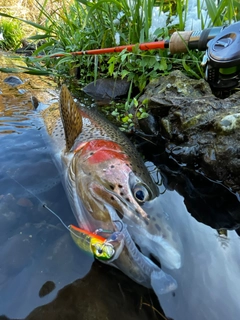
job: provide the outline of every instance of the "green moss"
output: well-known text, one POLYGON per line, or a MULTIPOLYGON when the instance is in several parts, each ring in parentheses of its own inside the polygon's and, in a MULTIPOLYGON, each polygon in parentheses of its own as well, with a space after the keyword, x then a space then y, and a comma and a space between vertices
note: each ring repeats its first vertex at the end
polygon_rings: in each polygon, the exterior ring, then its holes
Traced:
POLYGON ((200 114, 198 115, 197 115, 194 117, 193 117, 182 123, 182 128, 184 129, 188 129, 192 127, 197 125, 199 123, 199 119, 200 119, 202 115, 200 114))
POLYGON ((171 130, 171 126, 170 122, 166 119, 162 118, 164 119, 161 119, 161 123, 163 128, 168 135, 170 139, 172 137, 171 130))

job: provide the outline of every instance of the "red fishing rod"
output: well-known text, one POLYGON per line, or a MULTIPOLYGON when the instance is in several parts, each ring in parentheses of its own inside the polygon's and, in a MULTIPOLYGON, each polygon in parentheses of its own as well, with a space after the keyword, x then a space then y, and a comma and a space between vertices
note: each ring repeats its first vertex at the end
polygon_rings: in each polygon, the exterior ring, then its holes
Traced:
MULTIPOLYGON (((128 45, 118 46, 114 47, 97 49, 88 50, 72 52, 64 53, 59 53, 46 56, 52 58, 63 57, 67 55, 77 56, 78 55, 95 55, 102 54, 115 53, 120 52, 126 49, 127 51, 131 52, 136 45, 135 44, 132 44, 128 45)), ((149 50, 162 49, 169 48, 168 43, 168 41, 163 40, 161 41, 143 43, 139 44, 139 49, 142 50, 149 50)), ((39 58, 43 58, 45 56, 38 56, 39 58)))
MULTIPOLYGON (((161 40, 152 42, 148 42, 139 44, 139 49, 143 51, 149 50, 164 49, 169 49, 171 54, 178 53, 187 52, 187 50, 197 49, 201 51, 206 50, 208 41, 214 38, 222 29, 222 27, 214 27, 212 28, 208 28, 202 31, 192 31, 174 32, 170 39, 171 40, 161 40)), ((127 51, 131 52, 136 45, 134 44, 128 44, 130 45, 117 46, 115 47, 96 49, 79 51, 67 53, 58 53, 47 56, 52 58, 63 57, 67 55, 71 55, 75 56, 80 55, 95 55, 102 54, 115 53, 120 52, 126 49, 127 51)), ((42 58, 45 56, 37 56, 42 58)))

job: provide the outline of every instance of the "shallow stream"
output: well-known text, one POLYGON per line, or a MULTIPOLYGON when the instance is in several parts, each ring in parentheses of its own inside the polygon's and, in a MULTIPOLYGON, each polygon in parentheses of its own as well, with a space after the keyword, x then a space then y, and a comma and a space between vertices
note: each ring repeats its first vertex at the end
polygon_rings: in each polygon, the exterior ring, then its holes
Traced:
MULTIPOLYGON (((201 320, 238 319, 240 315, 239 293, 240 287, 240 242, 237 232, 231 229, 240 223, 240 204, 235 196, 219 184, 209 181, 204 177, 196 173, 190 173, 173 163, 160 151, 156 153, 156 148, 145 144, 141 150, 146 159, 149 170, 159 167, 162 173, 160 189, 162 193, 153 210, 157 212, 159 205, 172 226, 178 233, 182 244, 183 266, 178 270, 166 270, 178 281, 178 289, 174 292, 156 297, 154 292, 138 285, 123 275, 120 271, 95 261, 76 247, 67 231, 62 225, 59 220, 41 205, 45 203, 62 218, 67 225, 76 223, 61 185, 59 175, 53 163, 43 139, 38 117, 33 106, 36 97, 41 104, 57 103, 58 93, 56 85, 50 79, 20 74, 23 84, 13 87, 2 81, 9 75, 0 73, 0 224, 0 318, 21 319, 106 319, 152 319, 201 320)), ((11 63, 2 56, 0 64, 5 65, 11 63)))

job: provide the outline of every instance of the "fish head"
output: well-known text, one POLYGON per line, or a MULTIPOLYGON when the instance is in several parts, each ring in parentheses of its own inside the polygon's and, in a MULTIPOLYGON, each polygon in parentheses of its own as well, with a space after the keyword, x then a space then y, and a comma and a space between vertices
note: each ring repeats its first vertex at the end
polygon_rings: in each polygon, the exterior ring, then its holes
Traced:
POLYGON ((97 201, 103 204, 106 202, 112 206, 122 218, 126 213, 129 219, 140 219, 147 223, 148 216, 141 206, 142 204, 155 198, 158 194, 158 190, 152 180, 145 181, 143 177, 134 173, 134 165, 129 157, 119 145, 112 141, 98 139, 90 141, 82 144, 77 148, 72 166, 74 172, 76 176, 78 194, 82 194, 82 191, 87 187, 89 199, 93 198, 97 201))
POLYGON ((127 225, 129 232, 134 240, 143 251, 145 253, 154 255, 158 260, 169 268, 179 268, 181 265, 181 257, 175 239, 171 236, 171 232, 167 220, 162 220, 155 217, 145 210, 146 204, 150 203, 159 195, 159 191, 145 166, 141 167, 130 158, 120 145, 112 141, 98 139, 82 143, 77 147, 72 161, 70 167, 75 176, 76 191, 77 197, 83 201, 86 209, 94 220, 102 224, 102 227, 112 228, 112 219, 108 209, 110 205, 113 208, 121 221, 127 225))

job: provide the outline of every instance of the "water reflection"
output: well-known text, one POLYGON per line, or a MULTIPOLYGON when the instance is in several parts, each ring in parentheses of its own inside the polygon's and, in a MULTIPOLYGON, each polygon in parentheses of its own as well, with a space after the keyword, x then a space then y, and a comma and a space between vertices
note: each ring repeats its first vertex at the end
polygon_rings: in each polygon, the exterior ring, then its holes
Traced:
POLYGON ((163 175, 164 185, 159 189, 163 191, 161 197, 161 210, 169 214, 182 242, 183 250, 183 266, 178 270, 166 270, 178 281, 178 289, 172 294, 163 295, 158 297, 166 315, 176 320, 214 320, 225 319, 234 320, 239 318, 240 308, 238 296, 240 284, 240 263, 239 236, 235 230, 226 230, 238 228, 240 221, 240 204, 236 196, 220 185, 212 182, 197 173, 176 166, 172 163, 164 161, 164 156, 157 159, 163 175))
POLYGON ((188 320, 192 319, 197 320, 213 320, 226 319, 233 320, 238 319, 240 310, 239 300, 238 298, 239 294, 240 280, 239 276, 240 270, 240 262, 239 237, 235 231, 228 231, 228 238, 221 238, 215 230, 203 224, 196 221, 188 212, 184 204, 184 199, 175 191, 167 192, 163 195, 163 205, 167 211, 174 212, 175 222, 178 226, 178 231, 183 242, 184 249, 183 266, 180 270, 176 270, 170 273, 177 279, 179 286, 174 296, 169 294, 160 297, 162 306, 167 314, 176 320, 188 320))
MULTIPOLYGON (((1 83, 0 132, 1 145, 0 162, 1 171, 0 176, 1 180, 0 189, 0 302, 0 313, 12 318, 19 318, 26 317, 35 307, 47 303, 56 297, 59 290, 69 283, 85 276, 88 272, 93 262, 92 258, 85 255, 74 246, 69 235, 59 222, 44 209, 36 197, 45 202, 56 212, 63 213, 66 223, 74 223, 74 219, 60 183, 60 178, 38 129, 38 122, 30 98, 34 92, 29 90, 23 95, 19 95, 16 88, 12 89, 1 83), (39 297, 39 291, 46 281, 54 282, 54 289, 46 295, 39 297)), ((44 85, 37 79, 40 86, 36 89, 38 95, 43 97, 44 85)), ((52 100, 50 94, 47 99, 52 100)))

